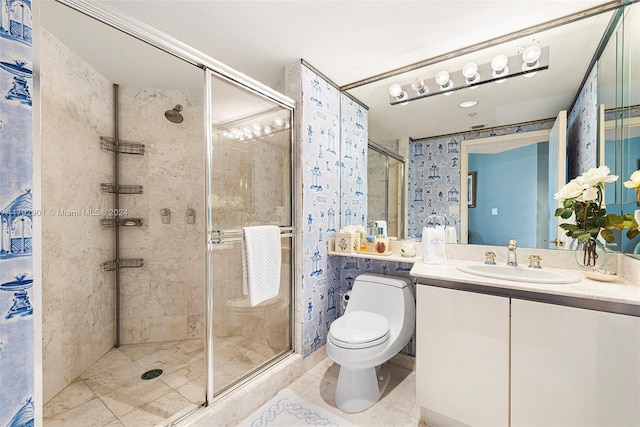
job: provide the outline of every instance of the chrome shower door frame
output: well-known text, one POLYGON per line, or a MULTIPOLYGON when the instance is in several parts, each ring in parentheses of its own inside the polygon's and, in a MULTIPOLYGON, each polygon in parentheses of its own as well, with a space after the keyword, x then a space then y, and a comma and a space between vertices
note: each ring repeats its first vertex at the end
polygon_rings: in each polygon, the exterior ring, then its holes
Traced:
MULTIPOLYGON (((165 33, 106 4, 84 0, 54 0, 85 15, 200 68, 203 70, 204 108, 204 141, 207 158, 205 162, 206 188, 205 194, 206 210, 206 242, 205 281, 203 285, 205 290, 205 387, 204 406, 208 405, 214 400, 213 379, 213 274, 212 251, 213 215, 211 186, 212 166, 211 80, 213 75, 248 90, 290 110, 292 123, 291 128, 291 224, 293 228, 292 247, 291 295, 290 316, 291 355, 296 341, 295 318, 295 284, 298 277, 295 244, 297 229, 296 225, 299 209, 296 194, 296 177, 297 163, 295 154, 297 149, 294 120, 294 109, 295 103, 292 99, 241 73, 165 33)), ((188 414, 173 423, 177 423, 190 415, 188 414)))
POLYGON ((271 361, 270 366, 279 360, 292 354, 295 341, 295 295, 296 261, 295 240, 296 233, 297 203, 295 179, 295 173, 297 166, 296 155, 294 112, 294 101, 278 93, 275 97, 255 86, 243 83, 233 77, 212 69, 205 68, 205 117, 206 159, 205 176, 207 240, 206 245, 207 249, 205 278, 206 282, 205 295, 205 331, 206 393, 206 405, 226 395, 259 374, 263 370, 243 378, 217 396, 214 395, 213 371, 214 367, 213 352, 214 331, 213 324, 214 300, 213 294, 214 274, 213 254, 214 246, 220 243, 220 231, 214 226, 213 191, 214 161, 212 106, 214 102, 212 91, 213 86, 212 81, 214 77, 244 89, 290 111, 291 128, 291 157, 290 161, 291 193, 290 203, 291 227, 284 227, 286 232, 291 234, 292 244, 290 278, 291 276, 289 319, 290 351, 283 356, 271 361))

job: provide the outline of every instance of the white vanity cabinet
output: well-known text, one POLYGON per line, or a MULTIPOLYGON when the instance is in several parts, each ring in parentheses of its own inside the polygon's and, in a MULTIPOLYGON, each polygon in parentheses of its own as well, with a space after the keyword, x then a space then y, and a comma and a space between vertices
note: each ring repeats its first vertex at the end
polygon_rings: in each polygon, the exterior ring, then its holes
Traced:
POLYGON ((417 288, 417 323, 416 358, 417 402, 422 408, 422 419, 430 426, 573 426, 600 426, 607 427, 640 426, 640 317, 545 302, 535 302, 510 294, 492 295, 474 292, 471 285, 460 284, 465 290, 420 284, 417 288))
POLYGON ((476 426, 507 426, 509 419, 509 298, 486 295, 423 285, 417 285, 417 303, 417 401, 425 410, 427 424, 435 426, 466 424, 476 426))
POLYGON ((512 299, 511 308, 511 426, 640 426, 640 317, 630 316, 516 299, 512 299))

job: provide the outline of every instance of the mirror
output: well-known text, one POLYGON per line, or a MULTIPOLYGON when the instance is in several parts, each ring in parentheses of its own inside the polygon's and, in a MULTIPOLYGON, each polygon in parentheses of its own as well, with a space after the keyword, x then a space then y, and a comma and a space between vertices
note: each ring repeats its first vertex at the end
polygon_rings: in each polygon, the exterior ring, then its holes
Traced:
MULTIPOLYGON (((569 109, 574 103, 583 85, 583 79, 593 67, 592 61, 615 10, 572 22, 555 26, 467 54, 398 75, 349 89, 348 92, 369 106, 369 138, 381 142, 409 137, 408 159, 407 235, 420 238, 425 218, 432 213, 443 213, 460 220, 460 202, 466 177, 461 177, 462 163, 468 166, 467 159, 461 156, 461 143, 468 139, 504 135, 506 128, 513 127, 513 133, 525 132, 524 127, 533 126, 533 130, 549 129, 548 122, 552 123, 559 111, 569 109), (406 105, 390 105, 389 88, 393 83, 404 84, 409 83, 416 78, 431 79, 441 70, 452 72, 459 70, 469 61, 486 64, 497 54, 513 55, 533 44, 550 48, 549 70, 539 71, 532 79, 520 76, 509 79, 499 84, 489 83, 470 88, 453 91, 448 96, 440 94, 410 102, 406 105), (478 106, 465 109, 459 105, 465 100, 478 100, 478 106)), ((517 235, 528 222, 519 222, 513 233, 517 235)), ((542 229, 549 218, 547 214, 536 227, 542 229)), ((492 183, 480 178, 476 181, 479 187, 492 183)), ((597 129, 597 122, 587 124, 590 129, 597 129)), ((461 237, 466 231, 458 230, 461 237)))
MULTIPOLYGON (((607 185, 605 194, 608 212, 623 214, 633 213, 639 206, 634 189, 626 189, 622 184, 632 173, 640 168, 640 42, 640 25, 640 7, 637 3, 625 7, 603 51, 598 67, 598 99, 600 110, 599 154, 600 158, 599 163, 607 165, 613 173, 620 176, 618 181, 607 185)), ((640 236, 630 241, 624 233, 616 233, 616 242, 620 251, 640 258, 640 236)))
POLYGON ((473 172, 475 181, 470 189, 472 196, 466 199, 474 202, 467 205, 468 225, 468 243, 501 246, 506 244, 513 235, 513 230, 517 230, 517 246, 532 248, 547 248, 549 217, 548 193, 549 185, 549 153, 548 132, 543 132, 539 138, 517 138, 522 134, 517 134, 507 140, 503 144, 487 142, 470 146, 468 152, 468 174, 473 172), (515 180, 529 183, 526 189, 514 184, 515 180), (521 227, 522 223, 530 226, 521 227))
POLYGON ((393 236, 401 239, 405 237, 404 223, 405 185, 405 161, 401 156, 369 140, 367 160, 368 193, 367 202, 368 221, 383 220, 387 221, 388 229, 388 236, 393 236))

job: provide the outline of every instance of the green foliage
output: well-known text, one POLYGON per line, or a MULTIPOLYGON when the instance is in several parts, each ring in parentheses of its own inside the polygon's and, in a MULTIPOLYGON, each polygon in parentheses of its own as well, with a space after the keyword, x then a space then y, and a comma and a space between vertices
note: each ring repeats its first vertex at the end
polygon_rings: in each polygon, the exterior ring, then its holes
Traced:
POLYGON ((578 240, 583 243, 590 238, 596 238, 599 234, 608 242, 614 241, 615 236, 612 230, 622 231, 629 228, 626 234, 629 239, 633 239, 640 234, 637 224, 632 214, 619 215, 615 214, 607 214, 606 209, 601 207, 599 194, 598 201, 582 202, 572 199, 564 200, 562 207, 556 209, 555 215, 567 220, 575 213, 576 224, 570 224, 566 223, 559 226, 566 231, 567 236, 578 240))
POLYGON ((613 233, 612 230, 622 231, 626 229, 629 229, 626 234, 630 240, 634 238, 640 234, 640 230, 638 230, 638 225, 635 220, 634 216, 631 214, 620 215, 614 214, 610 214, 605 217, 607 218, 603 227, 605 228, 602 235, 605 236, 604 232, 605 231, 613 237, 613 233))

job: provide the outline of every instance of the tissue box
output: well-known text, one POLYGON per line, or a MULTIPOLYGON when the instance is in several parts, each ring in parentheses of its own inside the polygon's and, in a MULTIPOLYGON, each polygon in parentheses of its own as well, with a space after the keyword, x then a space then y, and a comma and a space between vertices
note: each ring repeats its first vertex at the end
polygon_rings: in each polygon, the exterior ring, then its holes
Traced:
POLYGON ((335 234, 335 252, 346 253, 355 253, 359 251, 360 245, 360 233, 339 233, 339 232, 335 234))

